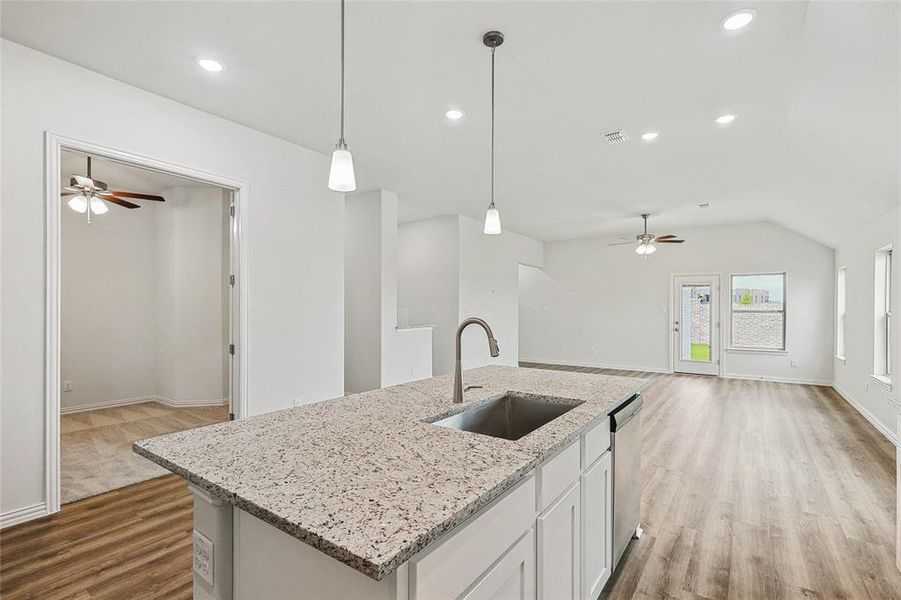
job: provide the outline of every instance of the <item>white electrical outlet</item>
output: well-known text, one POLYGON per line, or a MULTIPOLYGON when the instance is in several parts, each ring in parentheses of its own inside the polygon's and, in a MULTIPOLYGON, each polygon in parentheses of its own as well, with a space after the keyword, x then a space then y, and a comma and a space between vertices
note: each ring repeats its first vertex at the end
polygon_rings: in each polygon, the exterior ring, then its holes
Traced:
POLYGON ((65 392, 69 392, 73 391, 73 384, 71 380, 67 380, 63 381, 63 391, 65 392))
POLYGON ((790 362, 790 366, 793 367, 797 367, 798 365, 797 361, 795 360, 791 360, 790 362))
POLYGON ((211 540, 195 529, 193 532, 193 570, 198 575, 207 583, 213 587, 214 546, 211 540))

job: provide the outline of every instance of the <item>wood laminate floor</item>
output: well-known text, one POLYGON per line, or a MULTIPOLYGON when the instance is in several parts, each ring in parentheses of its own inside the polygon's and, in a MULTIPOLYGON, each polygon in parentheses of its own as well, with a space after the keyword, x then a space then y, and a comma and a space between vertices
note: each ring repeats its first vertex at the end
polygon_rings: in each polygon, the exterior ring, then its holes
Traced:
MULTIPOLYGON (((720 379, 698 376, 648 374, 655 382, 645 393, 642 464, 642 522, 646 536, 631 545, 604 594, 609 598, 701 599, 794 598, 901 599, 901 577, 894 565, 895 474, 893 446, 829 388, 720 379)), ((3 599, 191 598, 191 499, 183 480, 169 476, 66 505, 58 515, 4 530, 0 536, 0 593, 3 599)), ((600 371, 608 374, 637 375, 629 372, 600 371)))
MULTIPOLYGON (((693 599, 790 598, 901 599, 901 575, 895 567, 895 448, 831 388, 687 375, 647 375, 655 382, 644 394, 641 521, 646 535, 631 545, 605 591, 607 598, 678 598, 693 599)), ((634 372, 543 366, 565 370, 634 376, 634 372)))

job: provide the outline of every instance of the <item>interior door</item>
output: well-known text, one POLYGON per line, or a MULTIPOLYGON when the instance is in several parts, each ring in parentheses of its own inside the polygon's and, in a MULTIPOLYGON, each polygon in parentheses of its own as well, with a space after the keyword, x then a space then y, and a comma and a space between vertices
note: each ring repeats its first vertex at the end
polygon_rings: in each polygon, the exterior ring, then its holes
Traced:
POLYGON ((672 322, 673 368, 675 372, 715 375, 719 375, 719 275, 700 275, 698 276, 675 276, 674 280, 672 322))

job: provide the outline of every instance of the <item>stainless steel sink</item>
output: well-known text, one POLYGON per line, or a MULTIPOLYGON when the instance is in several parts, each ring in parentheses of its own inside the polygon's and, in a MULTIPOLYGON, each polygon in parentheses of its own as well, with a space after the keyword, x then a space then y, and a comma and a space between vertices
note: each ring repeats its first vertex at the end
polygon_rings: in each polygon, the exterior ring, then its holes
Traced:
POLYGON ((431 423, 438 426, 481 434, 511 440, 517 440, 571 410, 583 402, 577 401, 550 401, 534 398, 508 394, 484 403, 479 404, 453 415, 431 423))

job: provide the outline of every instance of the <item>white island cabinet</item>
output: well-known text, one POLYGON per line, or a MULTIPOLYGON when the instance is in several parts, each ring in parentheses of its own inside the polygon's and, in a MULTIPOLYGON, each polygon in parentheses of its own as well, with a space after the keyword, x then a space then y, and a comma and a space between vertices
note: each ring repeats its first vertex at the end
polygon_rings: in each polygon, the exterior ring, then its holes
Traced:
MULTIPOLYGON (((605 418, 516 483, 512 488, 379 580, 373 579, 239 509, 210 502, 209 495, 196 495, 195 528, 204 529, 215 523, 221 528, 232 522, 234 531, 198 531, 209 538, 220 540, 229 535, 235 544, 232 585, 211 586, 195 578, 195 591, 215 600, 348 599, 421 600, 452 599, 555 600, 596 599, 610 576, 612 539, 609 419, 605 418), (234 519, 211 518, 210 511, 234 510, 234 519)), ((216 561, 219 578, 227 578, 230 565, 216 561)))
POLYGON ((442 376, 134 442, 134 451, 186 479, 194 492, 194 597, 201 600, 428 600, 465 599, 596 600, 614 571, 612 506, 618 475, 612 478, 610 415, 639 394, 649 382, 645 379, 493 365, 465 371, 465 381, 472 385, 461 404, 452 402, 452 377, 442 376), (533 422, 506 412, 511 430, 481 432, 476 422, 488 410, 513 408, 528 405, 542 416, 533 422), (523 431, 512 429, 513 421, 522 421, 523 431))

